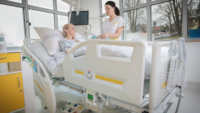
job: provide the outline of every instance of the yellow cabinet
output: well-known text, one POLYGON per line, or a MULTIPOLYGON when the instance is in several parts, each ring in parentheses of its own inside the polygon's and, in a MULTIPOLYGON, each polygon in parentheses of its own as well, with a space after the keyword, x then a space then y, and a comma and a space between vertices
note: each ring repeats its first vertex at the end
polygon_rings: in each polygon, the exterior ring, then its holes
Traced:
POLYGON ((0 54, 0 63, 4 63, 13 62, 19 62, 20 60, 20 53, 2 53, 4 54, 0 54))
POLYGON ((24 97, 23 84, 22 73, 14 73, 16 74, 2 75, 0 77, 0 113, 6 113, 20 109, 25 107, 24 102, 24 97))

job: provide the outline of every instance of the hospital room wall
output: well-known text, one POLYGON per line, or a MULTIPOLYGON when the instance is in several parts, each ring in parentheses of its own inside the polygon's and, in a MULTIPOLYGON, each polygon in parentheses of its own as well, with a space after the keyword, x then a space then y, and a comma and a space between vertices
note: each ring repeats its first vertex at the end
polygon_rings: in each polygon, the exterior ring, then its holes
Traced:
POLYGON ((92 27, 91 32, 95 34, 95 35, 99 35, 101 33, 100 28, 100 21, 99 16, 100 18, 100 13, 99 8, 100 10, 99 6, 100 8, 99 4, 99 0, 84 0, 84 10, 89 10, 89 17, 91 17, 89 20, 89 24, 93 26, 92 27))
POLYGON ((186 70, 188 73, 188 81, 195 82, 196 82, 200 83, 200 49, 199 51, 200 46, 200 42, 188 42, 186 43, 187 57, 186 70))

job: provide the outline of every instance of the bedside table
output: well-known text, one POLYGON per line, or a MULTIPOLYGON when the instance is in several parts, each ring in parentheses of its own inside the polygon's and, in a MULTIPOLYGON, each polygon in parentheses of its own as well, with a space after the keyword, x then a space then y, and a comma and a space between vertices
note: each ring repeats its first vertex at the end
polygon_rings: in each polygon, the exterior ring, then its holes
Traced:
POLYGON ((33 82, 32 74, 32 70, 27 67, 26 64, 28 64, 24 61, 22 61, 22 59, 21 50, 8 50, 5 52, 0 52, 0 113, 4 113, 15 112, 20 110, 25 109, 26 113, 28 111, 35 111, 34 95, 34 89, 32 84, 33 82))

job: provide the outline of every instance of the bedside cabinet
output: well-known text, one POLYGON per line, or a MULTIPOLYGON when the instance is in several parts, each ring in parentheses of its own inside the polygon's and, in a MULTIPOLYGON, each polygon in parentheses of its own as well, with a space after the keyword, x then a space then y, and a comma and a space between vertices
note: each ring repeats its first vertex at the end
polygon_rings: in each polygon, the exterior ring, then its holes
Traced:
MULTIPOLYGON (((34 99, 33 86, 27 87, 30 84, 26 82, 28 81, 32 81, 31 69, 28 72, 26 71, 30 69, 22 69, 22 67, 25 68, 22 64, 24 64, 24 61, 22 61, 21 51, 19 50, 9 50, 5 53, 0 53, 0 113, 8 113, 18 111, 24 109, 26 110, 24 111, 31 111, 27 109, 25 109, 25 103, 29 103, 31 102, 33 106, 31 107, 34 107, 34 101, 30 101, 30 99, 28 99, 28 97, 34 99), (32 95, 26 95, 27 91, 26 89, 30 90, 32 91, 28 91, 29 94, 29 92, 33 93, 32 95), (22 70, 25 70, 25 74, 23 73, 24 71, 22 70), (27 77, 29 76, 30 74, 30 77, 27 77), (28 73, 29 75, 27 76, 28 73)), ((27 106, 30 108, 30 107, 28 104, 27 106)))

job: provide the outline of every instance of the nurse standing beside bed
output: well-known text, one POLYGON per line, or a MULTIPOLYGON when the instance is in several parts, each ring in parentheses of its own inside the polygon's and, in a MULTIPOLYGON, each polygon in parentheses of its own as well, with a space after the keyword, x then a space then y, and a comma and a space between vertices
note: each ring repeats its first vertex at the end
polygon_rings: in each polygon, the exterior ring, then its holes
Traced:
POLYGON ((113 1, 110 1, 106 2, 105 6, 106 14, 110 17, 104 21, 103 24, 103 34, 100 35, 101 40, 102 39, 115 40, 122 40, 121 35, 123 31, 125 23, 124 19, 120 16, 120 12, 119 9, 118 9, 113 1))

